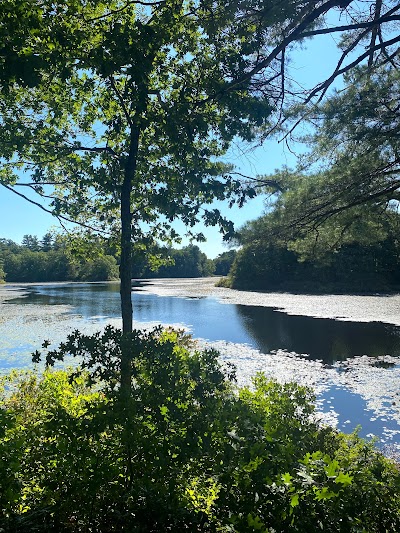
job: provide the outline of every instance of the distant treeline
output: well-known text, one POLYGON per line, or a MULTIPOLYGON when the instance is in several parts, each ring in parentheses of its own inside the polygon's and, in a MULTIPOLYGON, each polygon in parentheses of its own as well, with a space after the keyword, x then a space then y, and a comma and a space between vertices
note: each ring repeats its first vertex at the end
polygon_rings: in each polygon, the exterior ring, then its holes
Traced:
MULTIPOLYGON (((212 275, 227 276, 226 284, 236 289, 323 292, 356 292, 400 289, 400 244, 393 234, 378 242, 345 244, 338 249, 326 252, 322 255, 303 255, 296 249, 292 250, 282 241, 262 239, 256 232, 254 224, 246 227, 242 235, 242 246, 238 253, 232 249, 211 260, 195 244, 178 249, 154 244, 134 246, 133 255, 132 278, 172 277, 177 278, 203 277, 212 275)), ((25 235, 20 245, 6 238, 0 238, 0 281, 15 282, 90 281, 103 281, 119 279, 119 248, 103 238, 88 241, 83 238, 75 240, 67 236, 47 233, 42 239, 31 235, 25 235)))
MULTIPOLYGON (((25 235, 20 245, 8 239, 0 238, 0 281, 15 282, 78 281, 102 281, 118 279, 119 273, 119 256, 118 249, 105 240, 98 239, 89 243, 82 240, 78 243, 65 236, 48 233, 41 239, 32 235, 25 235)), ((227 275, 234 259, 236 252, 232 250, 223 253, 214 260, 209 259, 197 246, 192 245, 179 249, 152 245, 149 249, 140 245, 134 249, 134 258, 132 270, 132 278, 160 277, 200 277, 214 275, 227 275)))
POLYGON ((8 239, 0 238, 0 275, 6 282, 35 282, 58 281, 96 281, 118 279, 118 267, 116 258, 106 253, 100 246, 90 254, 73 253, 67 239, 61 235, 54 236, 48 232, 40 241, 37 236, 25 235, 20 245, 8 239))
MULTIPOLYGON (((364 244, 360 243, 345 244, 339 249, 313 257, 309 255, 305 258, 296 250, 291 250, 283 241, 263 240, 255 233, 254 226, 247 227, 243 235, 242 247, 239 252, 232 250, 226 251, 213 260, 208 258, 195 244, 179 249, 157 245, 139 245, 134 247, 132 272, 132 278, 172 277, 176 278, 202 277, 211 275, 229 276, 226 284, 237 289, 324 292, 352 292, 394 290, 400 288, 400 245, 393 234, 378 242, 364 244)), ((72 240, 67 236, 47 233, 42 239, 31 235, 25 235, 20 245, 11 240, 0 237, 0 281, 15 282, 91 281, 103 281, 119 279, 119 252, 116 246, 104 239, 90 240, 72 240)))
POLYGON ((133 256, 133 261, 132 278, 144 278, 159 277, 163 278, 174 277, 180 278, 199 277, 204 277, 214 275, 225 276, 228 274, 236 255, 236 250, 231 250, 224 252, 214 259, 210 259, 195 245, 191 245, 178 249, 174 249, 170 247, 162 246, 153 246, 148 249, 134 249, 133 256))
POLYGON ((382 242, 374 245, 364 246, 357 244, 346 245, 331 255, 329 262, 311 261, 299 261, 296 252, 282 247, 271 245, 262 246, 258 243, 246 246, 239 252, 230 273, 231 279, 230 286, 240 289, 247 289, 320 292, 365 292, 395 290, 400 289, 400 250, 395 248, 391 242, 382 242))
POLYGON ((271 221, 272 215, 265 215, 259 219, 247 224, 241 231, 240 242, 242 246, 235 259, 226 282, 228 286, 239 289, 274 290, 305 292, 340 292, 344 293, 400 290, 400 247, 399 230, 400 216, 394 213, 388 213, 385 220, 381 222, 380 232, 374 235, 370 227, 363 235, 360 230, 353 240, 337 246, 331 246, 329 241, 317 250, 313 241, 314 236, 309 234, 295 240, 273 239, 274 227, 271 221))

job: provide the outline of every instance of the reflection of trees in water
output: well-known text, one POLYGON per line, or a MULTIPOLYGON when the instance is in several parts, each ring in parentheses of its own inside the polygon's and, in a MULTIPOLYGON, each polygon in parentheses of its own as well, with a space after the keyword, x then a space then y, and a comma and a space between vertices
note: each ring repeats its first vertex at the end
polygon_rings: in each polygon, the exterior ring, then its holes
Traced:
POLYGON ((291 315, 275 311, 270 308, 251 306, 238 305, 237 308, 244 327, 255 341, 259 349, 266 353, 271 350, 284 349, 298 353, 307 353, 314 359, 320 359, 329 364, 356 355, 378 356, 387 354, 395 356, 400 354, 400 327, 375 322, 369 323, 360 323, 291 315))
MULTIPOLYGON (((199 299, 164 297, 139 292, 133 292, 134 318, 139 321, 156 321, 162 323, 184 323, 190 326, 195 336, 213 340, 225 340, 229 342, 248 343, 266 353, 272 350, 283 349, 296 352, 309 354, 311 358, 322 359, 327 363, 358 355, 400 355, 400 327, 378 323, 358 323, 289 315, 265 307, 223 304, 209 298, 199 299)), ((29 287, 26 297, 10 300, 8 304, 69 305, 72 313, 88 318, 95 316, 120 317, 119 283, 81 284, 40 285, 29 287)))
POLYGON ((8 302, 12 304, 56 305, 69 306, 74 314, 80 314, 87 318, 95 316, 105 316, 120 317, 119 283, 72 283, 74 284, 42 285, 32 286, 26 289, 27 295, 22 298, 16 298, 8 302))

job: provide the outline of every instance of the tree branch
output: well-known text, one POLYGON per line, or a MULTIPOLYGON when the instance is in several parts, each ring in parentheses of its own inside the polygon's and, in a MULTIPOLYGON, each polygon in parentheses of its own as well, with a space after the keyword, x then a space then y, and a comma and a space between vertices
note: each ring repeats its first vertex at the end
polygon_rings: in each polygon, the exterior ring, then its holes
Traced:
MULTIPOLYGON (((113 149, 108 146, 102 147, 88 147, 80 145, 73 145, 69 148, 70 147, 65 147, 64 150, 65 149, 69 151, 86 151, 100 153, 110 153, 114 157, 118 158, 119 156, 113 149)), ((64 148, 62 146, 61 148, 62 150, 64 148)), ((52 148, 56 148, 58 147, 54 147, 52 148)))
MULTIPOLYGON (((376 41, 379 31, 379 27, 380 26, 376 25, 372 28, 371 36, 370 49, 372 50, 376 43, 376 41)), ((376 0, 375 7, 374 17, 374 21, 376 24, 376 20, 379 19, 381 13, 382 5, 382 0, 376 0)), ((373 64, 374 56, 373 52, 371 51, 368 61, 368 68, 371 68, 373 64)))
POLYGON ((130 127, 133 128, 134 126, 132 119, 127 109, 123 98, 121 94, 116 86, 113 76, 109 77, 110 84, 113 90, 116 95, 126 119, 130 127))
POLYGON ((84 19, 85 22, 94 22, 122 12, 132 5, 139 5, 147 7, 156 6, 162 5, 166 3, 166 0, 144 1, 146 0, 132 0, 125 3, 125 5, 118 9, 109 12, 97 17, 89 19, 84 19))
POLYGON ((365 59, 373 52, 400 42, 400 35, 390 40, 384 42, 376 45, 362 54, 352 62, 340 69, 336 69, 334 73, 326 80, 313 89, 307 98, 305 103, 307 103, 322 90, 324 90, 331 85, 334 80, 339 76, 347 72, 352 69, 359 64, 365 59))
MULTIPOLYGON (((318 29, 307 32, 302 33, 296 40, 326 34, 348 31, 358 29, 373 29, 380 25, 384 23, 398 21, 400 20, 400 15, 388 16, 387 14, 377 19, 367 22, 361 23, 357 23, 327 28, 318 29)), ((395 12, 399 10, 400 6, 395 6, 397 7, 390 11, 395 12)))
POLYGON ((44 186, 52 186, 65 185, 69 184, 69 180, 64 180, 66 181, 54 182, 25 182, 27 183, 20 182, 16 183, 15 186, 30 187, 30 188, 44 186))
POLYGON ((317 8, 307 15, 299 25, 270 52, 266 58, 256 65, 247 73, 227 84, 225 88, 211 96, 208 100, 217 98, 220 94, 235 89, 239 85, 250 80, 255 75, 269 66, 272 62, 291 43, 304 38, 302 32, 314 22, 323 14, 335 7, 341 7, 343 8, 350 4, 352 0, 329 0, 317 8))
POLYGON ((388 202, 388 196, 400 189, 400 183, 396 182, 390 186, 372 193, 359 196, 356 198, 347 202, 343 205, 334 207, 336 200, 332 199, 325 203, 315 207, 315 208, 307 212, 302 216, 297 218, 289 224, 289 227, 300 226, 305 227, 314 222, 318 226, 323 224, 327 220, 335 215, 354 207, 368 203, 381 198, 385 198, 388 202))
POLYGON ((89 225, 82 222, 77 221, 66 216, 54 213, 52 210, 48 209, 41 204, 31 199, 27 196, 17 191, 12 187, 1 182, 0 184, 4 187, 15 194, 20 197, 44 211, 57 219, 64 228, 62 221, 69 222, 91 230, 105 235, 109 235, 109 232, 94 227, 89 225))

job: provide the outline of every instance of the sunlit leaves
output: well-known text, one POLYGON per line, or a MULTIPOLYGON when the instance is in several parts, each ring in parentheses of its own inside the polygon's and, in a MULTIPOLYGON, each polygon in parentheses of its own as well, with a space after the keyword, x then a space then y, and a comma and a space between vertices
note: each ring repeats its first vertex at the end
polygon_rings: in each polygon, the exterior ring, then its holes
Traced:
POLYGON ((116 527, 133 531, 230 531, 267 531, 303 533, 317 528, 334 533, 339 522, 344 532, 355 533, 362 527, 370 532, 397 531, 400 524, 399 507, 399 474, 396 466, 355 435, 346 436, 320 426, 312 417, 313 407, 309 390, 294 384, 281 385, 258 375, 253 388, 236 392, 221 371, 217 352, 211 350, 199 351, 192 339, 183 332, 155 330, 147 332, 135 331, 128 337, 112 327, 88 337, 76 331, 50 357, 58 361, 67 353, 83 356, 84 372, 46 371, 43 376, 14 374, 2 380, 0 448, 1 456, 0 524, 7 530, 15 524, 28 530, 47 531, 69 529, 79 516, 79 527, 101 531, 116 527), (114 379, 119 370, 118 355, 123 344, 129 347, 131 355, 133 390, 129 403, 121 402, 118 384, 114 379))
MULTIPOLYGON (((103 201, 108 210, 111 200, 118 203, 119 191, 132 145, 133 124, 140 129, 139 148, 135 162, 135 183, 132 193, 132 210, 146 217, 151 208, 156 214, 165 213, 171 220, 180 216, 190 226, 198 220, 199 204, 225 198, 242 203, 247 191, 239 186, 232 187, 229 171, 216 160, 226 152, 235 137, 251 142, 268 124, 268 118, 274 109, 267 85, 261 90, 246 82, 233 90, 225 90, 225 85, 244 74, 270 39, 269 26, 281 22, 285 25, 297 12, 296 2, 266 9, 262 2, 209 5, 206 1, 191 5, 170 1, 150 3, 145 9, 132 3, 73 0, 66 3, 42 2, 41 9, 28 0, 22 4, 33 9, 32 25, 28 13, 19 22, 20 31, 27 25, 30 30, 28 43, 18 53, 39 56, 44 63, 30 92, 10 85, 9 108, 3 115, 4 129, 12 138, 3 140, 5 157, 24 161, 21 168, 26 172, 34 171, 37 182, 52 183, 59 191, 51 207, 56 215, 67 214, 78 222, 83 220, 82 211, 85 204, 92 213, 90 224, 95 223, 99 209, 90 204, 103 201), (94 201, 89 188, 94 188, 98 196, 94 201), (165 202, 160 197, 160 190, 165 195, 165 202)), ((101 214, 98 218, 101 227, 107 224, 108 219, 101 214)))

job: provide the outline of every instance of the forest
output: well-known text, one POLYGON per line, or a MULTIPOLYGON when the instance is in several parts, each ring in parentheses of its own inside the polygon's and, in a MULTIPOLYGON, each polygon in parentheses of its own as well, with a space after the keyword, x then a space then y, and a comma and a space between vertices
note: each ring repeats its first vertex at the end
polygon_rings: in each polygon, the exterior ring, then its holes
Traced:
MULTIPOLYGON (((37 236, 26 234, 19 245, 8 239, 0 238, 0 280, 11 282, 89 281, 106 281, 119 279, 119 254, 116 245, 104 239, 86 240, 81 237, 79 247, 75 238, 72 243, 66 235, 46 233, 40 240, 37 236)), ((145 250, 136 246, 133 260, 131 278, 171 277, 201 277, 215 275, 223 276, 227 275, 236 254, 234 250, 224 252, 213 260, 209 259, 195 244, 178 249, 155 244, 145 250)))
POLYGON ((399 290, 399 222, 399 106, 399 71, 395 68, 383 68, 371 73, 366 65, 345 76, 344 90, 337 91, 323 102, 313 107, 305 122, 315 127, 303 140, 307 150, 298 160, 297 168, 284 168, 269 176, 258 176, 258 186, 269 198, 266 214, 242 227, 233 241, 242 246, 230 274, 228 285, 239 288, 353 292, 399 290))
POLYGON ((105 252, 99 244, 97 250, 91 249, 91 256, 87 252, 84 257, 77 252, 73 253, 68 245, 68 240, 60 236, 55 237, 48 232, 42 239, 28 234, 24 236, 21 246, 8 239, 0 238, 0 262, 3 280, 11 282, 39 282, 62 281, 100 281, 118 279, 118 266, 115 258, 105 252))
POLYGON ((277 213, 269 213, 243 227, 236 238, 242 245, 231 268, 227 279, 222 281, 223 285, 241 289, 276 291, 342 293, 364 293, 380 291, 400 291, 400 252, 399 229, 400 215, 395 211, 388 211, 382 216, 379 226, 370 231, 359 222, 358 227, 358 234, 345 242, 335 245, 327 245, 322 248, 309 234, 305 237, 292 239, 279 236, 274 218, 277 213))
MULTIPOLYGON (((145 250, 136 246, 133 253, 132 278, 183 278, 213 276, 229 276, 217 283, 239 289, 306 292, 369 292, 398 290, 400 286, 400 244, 398 238, 398 214, 390 213, 386 218, 386 230, 379 240, 367 243, 353 242, 344 244, 337 250, 324 249, 324 254, 314 252, 306 241, 285 241, 274 237, 272 222, 273 214, 268 214, 248 224, 239 231, 235 240, 241 246, 238 252, 234 249, 223 252, 212 261, 195 244, 178 249, 155 244, 145 250)), ((0 239, 0 263, 2 280, 10 282, 93 281, 118 280, 119 255, 112 243, 99 239, 86 244, 78 254, 76 243, 72 246, 65 236, 47 233, 41 239, 31 235, 25 235, 20 246, 8 239, 0 239)))

